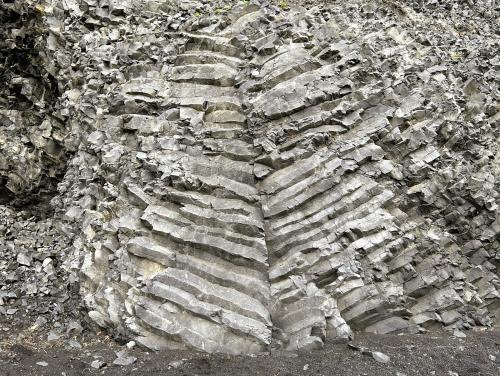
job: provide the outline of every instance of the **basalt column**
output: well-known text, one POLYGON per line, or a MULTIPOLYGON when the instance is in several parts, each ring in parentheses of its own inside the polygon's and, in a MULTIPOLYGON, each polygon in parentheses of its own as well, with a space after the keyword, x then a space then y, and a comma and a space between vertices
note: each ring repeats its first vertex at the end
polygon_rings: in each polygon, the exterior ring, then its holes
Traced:
MULTIPOLYGON (((68 115, 67 126, 76 149, 53 204, 65 222, 63 230, 77 235, 72 256, 81 268, 81 292, 92 323, 151 349, 190 349, 235 354, 318 348, 328 341, 348 339, 355 330, 385 333, 491 326, 500 307, 498 287, 498 185, 495 180, 494 156, 499 154, 489 116, 477 114, 480 94, 489 90, 484 82, 449 83, 420 33, 410 35, 396 24, 395 12, 363 3, 358 7, 339 2, 324 8, 284 10, 266 1, 224 3, 189 1, 71 1, 44 10, 50 33, 47 46, 50 72, 60 79, 61 103, 68 115), (481 141, 473 141, 471 122, 481 129, 481 141), (469 157, 469 147, 486 155, 481 161, 469 157), (460 145, 455 134, 460 131, 470 146, 460 145)), ((459 64, 441 56, 443 65, 459 64)), ((491 100, 485 111, 491 116, 494 104, 491 100)))

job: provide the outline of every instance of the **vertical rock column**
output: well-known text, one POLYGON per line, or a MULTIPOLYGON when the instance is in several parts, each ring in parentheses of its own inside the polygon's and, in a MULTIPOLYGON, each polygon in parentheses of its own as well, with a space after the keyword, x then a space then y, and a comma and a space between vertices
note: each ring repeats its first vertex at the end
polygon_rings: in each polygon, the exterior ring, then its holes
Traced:
POLYGON ((252 102, 257 116, 263 118, 262 137, 258 140, 270 150, 256 160, 261 169, 266 171, 259 186, 263 194, 263 208, 266 224, 266 236, 270 257, 270 272, 273 322, 281 331, 281 340, 288 349, 321 347, 327 336, 331 339, 349 337, 350 329, 346 322, 357 328, 363 328, 391 315, 390 308, 402 294, 402 289, 388 282, 366 284, 357 253, 380 254, 393 239, 394 217, 384 208, 394 195, 362 171, 371 168, 376 171, 383 168, 383 150, 371 142, 368 136, 385 124, 383 108, 375 108, 367 118, 354 126, 346 119, 341 121, 342 107, 359 105, 347 67, 339 73, 338 65, 314 56, 299 43, 282 48, 260 67, 261 78, 256 85, 262 91, 252 102))
MULTIPOLYGON (((123 76, 110 95, 112 100, 96 131, 92 132, 86 142, 89 151, 101 149, 102 177, 106 182, 98 188, 109 198, 98 203, 93 225, 83 231, 90 243, 83 244, 85 257, 83 272, 85 276, 84 288, 91 318, 102 326, 113 327, 120 332, 134 332, 138 342, 152 348, 181 348, 186 346, 205 351, 238 354, 264 351, 271 342, 271 320, 268 308, 269 297, 267 252, 258 193, 250 161, 255 155, 252 141, 245 137, 246 121, 239 92, 234 86, 242 53, 227 37, 182 32, 167 35, 178 48, 169 51, 171 63, 160 67, 148 61, 146 53, 136 52, 133 65, 122 68, 123 76)), ((152 45, 159 43, 146 34, 136 36, 135 44, 140 45, 146 37, 152 45)), ((82 149, 81 156, 88 162, 89 158, 82 149)), ((124 48, 124 41, 112 48, 124 48)))
POLYGON ((239 94, 234 85, 241 52, 224 37, 187 34, 180 36, 185 41, 173 66, 164 73, 167 96, 175 105, 171 111, 177 119, 179 136, 164 141, 166 150, 153 152, 152 158, 169 170, 163 172, 163 179, 168 175, 171 184, 156 185, 157 200, 144 200, 144 210, 140 220, 150 231, 129 241, 127 249, 131 257, 145 257, 154 262, 159 262, 165 268, 150 278, 138 297, 134 307, 137 323, 158 331, 164 336, 175 338, 196 348, 211 352, 250 353, 264 350, 271 340, 271 322, 268 310, 269 290, 267 283, 267 252, 258 194, 249 160, 254 156, 253 145, 240 137, 245 131, 246 118, 243 112, 239 94))

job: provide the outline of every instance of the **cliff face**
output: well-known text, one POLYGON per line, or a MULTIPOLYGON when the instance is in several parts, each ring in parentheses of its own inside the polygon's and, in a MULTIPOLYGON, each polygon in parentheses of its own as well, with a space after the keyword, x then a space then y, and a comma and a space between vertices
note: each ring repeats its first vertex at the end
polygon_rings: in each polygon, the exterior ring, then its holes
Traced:
MULTIPOLYGON (((254 353, 278 347, 290 350, 320 347, 325 341, 348 338, 352 331, 392 332, 494 325, 499 320, 499 174, 498 39, 494 32, 499 10, 482 5, 481 12, 453 7, 434 19, 409 2, 350 1, 304 8, 259 1, 211 2, 73 0, 38 6, 48 31, 43 68, 58 81, 57 105, 52 115, 66 130, 61 150, 70 155, 57 197, 52 202, 65 233, 75 238, 68 257, 81 259, 81 294, 94 323, 153 349, 190 347, 209 352, 254 353)), ((11 171, 20 166, 12 162, 5 169, 11 171)), ((13 129, 23 126, 12 120, 13 129)))
POLYGON ((0 204, 9 204, 17 207, 21 207, 46 201, 56 193, 57 182, 64 174, 64 166, 67 156, 61 146, 65 135, 63 119, 54 115, 55 107, 59 96, 57 80, 45 69, 46 62, 42 54, 47 36, 42 16, 37 10, 34 3, 29 1, 17 2, 4 2, 0 9, 0 21, 2 25, 0 32, 0 195, 0 204))

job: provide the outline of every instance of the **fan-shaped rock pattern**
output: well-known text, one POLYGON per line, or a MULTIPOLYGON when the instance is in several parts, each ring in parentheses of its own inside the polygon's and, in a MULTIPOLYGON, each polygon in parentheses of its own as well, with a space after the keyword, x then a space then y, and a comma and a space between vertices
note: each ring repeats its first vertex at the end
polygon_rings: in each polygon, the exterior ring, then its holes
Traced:
POLYGON ((80 61, 86 68, 75 71, 68 92, 71 129, 83 137, 60 189, 60 210, 68 224, 82 233, 74 248, 82 255, 82 291, 92 321, 153 349, 190 347, 209 352, 254 353, 268 350, 273 346, 292 350, 320 347, 325 341, 350 337, 352 329, 379 332, 417 331, 440 326, 465 328, 475 325, 491 325, 499 310, 498 271, 498 167, 492 167, 499 154, 491 124, 496 118, 493 101, 486 103, 487 84, 470 79, 462 97, 472 103, 463 112, 447 93, 458 92, 459 83, 441 73, 452 60, 437 61, 416 29, 410 34, 397 26, 382 28, 378 23, 391 21, 395 15, 360 2, 352 11, 352 26, 345 23, 343 6, 284 11, 265 2, 236 2, 231 10, 194 2, 144 1, 140 2, 66 1, 47 16, 53 38, 54 70, 67 75, 66 61, 80 61), (460 124, 474 124, 483 131, 482 149, 487 159, 480 164, 468 158, 455 133, 460 124), (471 179, 459 182, 462 168, 469 164, 476 172, 471 179), (457 194, 457 189, 468 190, 466 195, 457 194))

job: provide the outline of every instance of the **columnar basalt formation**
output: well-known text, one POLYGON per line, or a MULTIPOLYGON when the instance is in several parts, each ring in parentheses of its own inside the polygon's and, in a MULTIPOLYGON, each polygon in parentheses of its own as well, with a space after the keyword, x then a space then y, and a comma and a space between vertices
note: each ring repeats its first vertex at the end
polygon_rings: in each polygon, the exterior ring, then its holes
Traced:
POLYGON ((61 101, 69 135, 69 150, 77 147, 53 204, 65 222, 65 231, 77 234, 72 251, 81 258, 82 294, 90 319, 98 325, 152 349, 193 348, 209 352, 256 353, 278 348, 290 350, 319 348, 327 341, 349 338, 354 330, 382 333, 495 325, 500 315, 498 264, 500 221, 498 206, 499 147, 498 140, 498 57, 492 53, 493 34, 483 31, 467 60, 462 50, 441 50, 438 43, 454 39, 454 32, 431 22, 409 7, 358 1, 321 7, 283 9, 265 1, 210 2, 74 0, 50 3, 41 8, 50 32, 47 42, 48 71, 60 79, 61 101), (470 61, 489 62, 470 71, 470 61))

